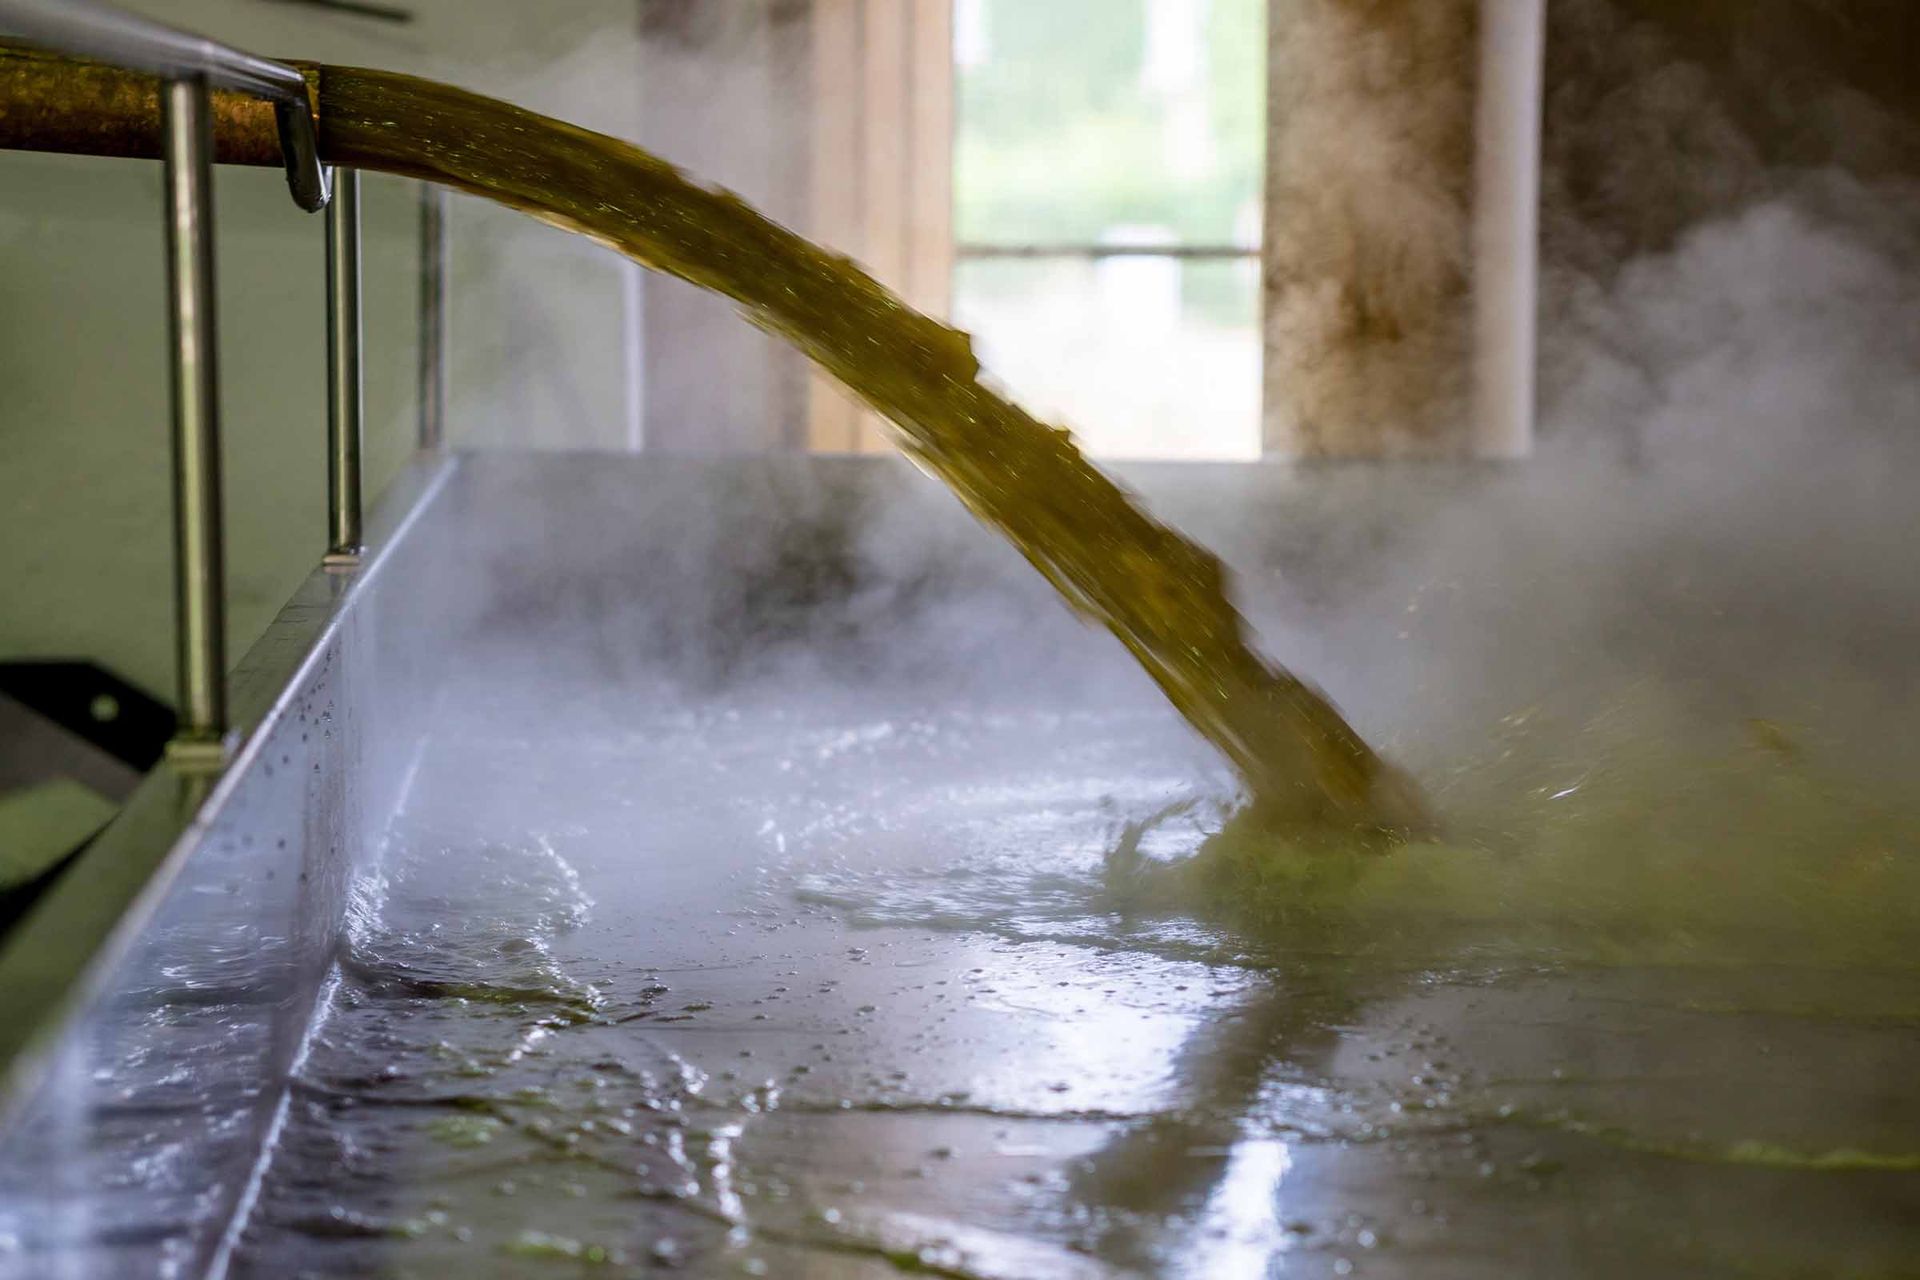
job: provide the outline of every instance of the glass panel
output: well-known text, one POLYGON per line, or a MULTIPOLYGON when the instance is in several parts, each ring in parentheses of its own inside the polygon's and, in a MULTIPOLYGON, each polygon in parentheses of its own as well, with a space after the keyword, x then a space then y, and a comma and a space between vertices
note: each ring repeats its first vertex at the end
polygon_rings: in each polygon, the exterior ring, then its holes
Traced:
POLYGON ((958 122, 956 145, 956 235, 961 244, 1094 244, 1118 240, 1252 246, 1258 244, 1263 132, 1264 0, 956 0, 955 45, 958 122))
POLYGON ((956 274, 955 320, 975 335, 977 352, 986 367, 1030 412, 1071 427, 1082 445, 1096 455, 1147 458, 1257 458, 1259 454, 1260 346, 1257 259, 1190 260, 1155 256, 1114 258, 976 259, 961 261, 956 274))

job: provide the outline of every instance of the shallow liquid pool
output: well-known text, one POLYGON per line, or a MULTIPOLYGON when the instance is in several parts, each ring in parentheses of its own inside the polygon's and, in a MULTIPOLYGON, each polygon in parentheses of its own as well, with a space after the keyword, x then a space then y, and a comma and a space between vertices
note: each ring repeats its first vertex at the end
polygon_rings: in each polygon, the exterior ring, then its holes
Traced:
POLYGON ((349 941, 233 1265, 236 1276, 692 1275, 1049 1277, 1883 1275, 1910 1273, 1920 1236, 1920 979, 1879 951, 1839 962, 1825 949, 1596 946, 1517 934, 1500 914, 1440 934, 1396 927, 1406 903, 1359 918, 1232 925, 1217 913, 1145 911, 1114 896, 1103 868, 1123 828, 1186 798, 1204 803, 1147 829, 1144 852, 1171 861, 1191 854, 1227 779, 1169 715, 1146 699, 1097 711, 1034 705, 917 706, 899 694, 735 692, 685 699, 659 690, 541 689, 475 679, 450 690, 378 868, 356 886, 349 941))

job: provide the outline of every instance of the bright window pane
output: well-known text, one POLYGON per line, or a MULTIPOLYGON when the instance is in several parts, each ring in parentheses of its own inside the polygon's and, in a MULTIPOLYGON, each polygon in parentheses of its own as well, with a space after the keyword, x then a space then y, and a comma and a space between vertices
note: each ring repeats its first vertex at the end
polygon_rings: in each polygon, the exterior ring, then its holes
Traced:
POLYGON ((956 15, 956 235, 961 244, 1098 243, 1116 225, 1163 227, 1184 244, 1257 246, 1263 146, 1264 0, 959 0, 956 15))
POLYGON ((1115 245, 1257 250, 1260 226, 1264 53, 1264 0, 955 0, 957 320, 975 333, 984 363, 1024 404, 1068 424, 1092 451, 1114 457, 1254 457, 1259 441, 1258 270, 1252 257, 1095 256, 1094 250, 1115 245), (1078 250, 1055 257, 1005 258, 972 251, 1016 248, 1078 250))
POLYGON ((1070 426, 1089 452, 1110 457, 1251 458, 1259 457, 1260 338, 1258 324, 1258 266, 1256 260, 1185 260, 1162 257, 1100 258, 962 260, 956 278, 956 320, 975 335, 981 361, 1031 412, 1070 426))

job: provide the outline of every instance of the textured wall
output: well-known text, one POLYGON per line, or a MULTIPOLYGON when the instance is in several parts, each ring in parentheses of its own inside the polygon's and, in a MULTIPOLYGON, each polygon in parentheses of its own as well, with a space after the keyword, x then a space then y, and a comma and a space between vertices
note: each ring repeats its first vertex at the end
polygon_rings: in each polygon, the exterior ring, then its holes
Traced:
MULTIPOLYGON (((1266 379, 1268 450, 1299 456, 1447 455, 1461 445, 1467 400, 1476 0, 1271 0, 1266 379)), ((1823 180, 1885 182, 1920 177, 1920 80, 1910 69, 1920 38, 1920 7, 1905 0, 1548 0, 1540 230, 1543 405, 1567 377, 1555 337, 1584 297, 1605 286, 1624 263, 1673 248, 1687 230, 1823 180)), ((1875 196, 1876 217, 1920 223, 1912 202, 1875 196)))
POLYGON ((1267 450, 1278 454, 1313 457, 1421 455, 1453 451, 1467 391, 1467 314, 1476 32, 1476 0, 1273 0, 1269 19, 1270 77, 1265 275, 1267 450))

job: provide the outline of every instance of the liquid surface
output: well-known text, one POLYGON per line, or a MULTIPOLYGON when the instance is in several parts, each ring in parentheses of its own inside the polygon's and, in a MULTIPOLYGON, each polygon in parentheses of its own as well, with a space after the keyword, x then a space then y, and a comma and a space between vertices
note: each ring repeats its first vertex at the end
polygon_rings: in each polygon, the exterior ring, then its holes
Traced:
MULTIPOLYGON (((1813 619, 1791 662, 1727 661, 1752 631, 1736 592, 1661 611, 1620 592, 1604 632, 1632 678, 1518 681, 1511 644, 1478 628, 1512 575, 1434 595, 1328 614, 1329 642, 1349 648, 1401 625, 1419 654, 1458 617, 1476 623, 1474 657, 1438 673, 1453 692, 1484 662, 1497 677, 1502 709, 1422 733, 1453 844, 1412 843, 1394 857, 1268 857, 1238 880, 1230 840, 1199 853, 1235 782, 1111 645, 1087 645, 1025 565, 890 460, 466 458, 441 531, 482 598, 435 665, 445 676, 390 839, 356 854, 346 946, 284 1095, 262 1052, 272 1023, 259 968, 287 951, 257 895, 297 879, 299 844, 205 848, 151 964, 138 965, 76 1093, 100 1145, 0 1168, 0 1277, 59 1275, 35 1242, 48 1235, 144 1263, 219 1195, 207 1140, 274 1111, 232 1239, 230 1277, 894 1276, 1067 1277, 1904 1276, 1920 1243, 1917 824, 1897 780, 1911 775, 1911 747, 1860 750, 1864 720, 1806 715, 1835 697, 1833 645, 1907 669, 1908 635, 1813 619), (53 1170, 87 1193, 52 1200, 79 1220, 48 1223, 29 1192, 53 1170), (988 658, 1011 647, 1043 664, 1012 677, 988 658)), ((1298 613, 1300 572, 1257 553, 1303 544, 1298 502, 1173 470, 1134 481, 1233 555, 1259 617, 1298 613)), ((1369 472, 1370 505, 1314 485, 1324 548, 1332 514, 1405 520, 1409 497, 1369 472)), ((1404 732, 1430 668, 1356 659, 1400 708, 1404 732)), ((306 791, 300 759, 248 784, 306 791)), ((1473 510, 1512 512, 1518 494, 1484 490, 1473 510)), ((412 588, 385 599, 425 611, 437 602, 412 588)))
MULTIPOLYGON (((1155 864, 1190 865, 1224 780, 1151 703, 938 706, 894 692, 742 686, 689 698, 592 682, 537 691, 515 668, 463 670, 445 703, 384 860, 359 883, 348 949, 234 1261, 233 1275, 652 1275, 1067 1277, 1838 1275, 1906 1275, 1920 1222, 1920 1109, 1912 1094, 1920 1000, 1910 955, 1912 896, 1870 850, 1912 827, 1843 829, 1804 791, 1753 821, 1728 887, 1743 905, 1774 900, 1755 940, 1706 878, 1733 865, 1685 836, 1634 845, 1638 814, 1692 804, 1695 821, 1738 833, 1750 783, 1673 785, 1632 771, 1612 799, 1461 803, 1488 822, 1544 811, 1504 861, 1415 846, 1313 896, 1274 894, 1291 912, 1256 929, 1129 906, 1112 870, 1123 833, 1155 864), (1626 856, 1587 863, 1578 888, 1547 889, 1566 852, 1606 846, 1626 856), (1879 878, 1873 893, 1830 895, 1819 876, 1879 878)), ((1599 777, 1617 762, 1604 735, 1527 753, 1599 777)), ((1753 763, 1770 789, 1818 775, 1753 763)))
MULTIPOLYGON (((1049 1276, 1904 1274, 1920 1210, 1920 1111, 1915 1111, 1914 820, 1765 722, 1675 726, 1636 714, 1543 733, 1520 711, 1490 759, 1442 783, 1455 838, 1387 859, 1237 840, 1218 780, 1137 704, 928 702, 820 690, 803 702, 751 685, 621 702, 605 681, 515 704, 528 680, 463 672, 382 867, 362 882, 354 934, 234 1262, 237 1274, 560 1274, 681 1267, 695 1274, 1049 1276)), ((333 159, 450 183, 536 214, 733 297, 896 421, 905 450, 1011 541, 1076 608, 1106 625, 1236 768, 1269 816, 1381 820, 1388 774, 1324 701, 1253 654, 1214 558, 1144 516, 1054 433, 982 389, 962 337, 911 313, 857 272, 631 148, 468 95, 370 72, 327 72, 324 143, 333 159)))
POLYGON ((703 188, 666 163, 628 144, 454 88, 391 73, 329 66, 320 75, 320 147, 330 161, 440 182, 516 208, 736 301, 753 322, 785 338, 893 423, 899 446, 1012 543, 1078 612, 1117 636, 1181 713, 1236 766, 1265 820, 1403 829, 1422 820, 1413 788, 1380 760, 1323 696, 1252 649, 1218 558, 1148 516, 1076 450, 1066 430, 1041 423, 984 385, 967 337, 910 309, 851 263, 764 219, 731 193, 703 188))

